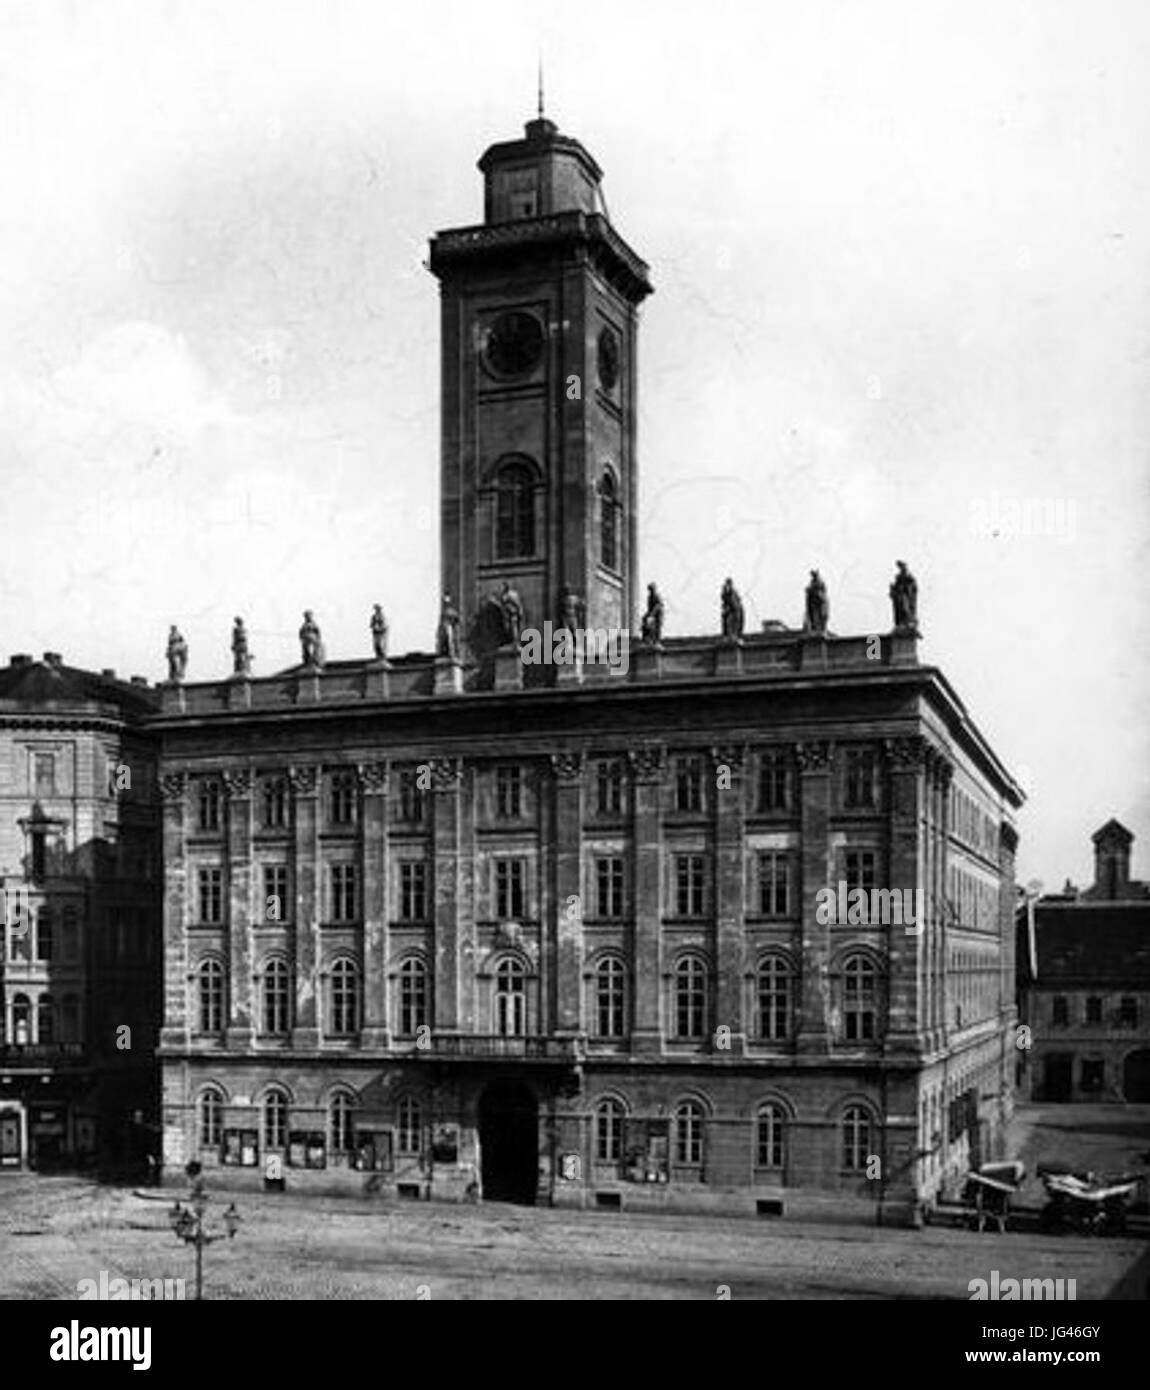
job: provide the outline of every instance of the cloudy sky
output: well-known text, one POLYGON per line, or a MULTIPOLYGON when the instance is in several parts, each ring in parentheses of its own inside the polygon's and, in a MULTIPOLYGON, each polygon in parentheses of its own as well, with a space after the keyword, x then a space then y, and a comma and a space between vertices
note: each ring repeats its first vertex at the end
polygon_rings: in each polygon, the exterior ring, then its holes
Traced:
POLYGON ((0 653, 60 649, 70 663, 163 677, 166 625, 178 621, 191 646, 190 678, 225 674, 232 614, 246 615, 258 673, 293 662, 301 608, 315 608, 331 657, 364 653, 371 603, 385 603, 395 649, 429 647, 437 613, 437 286, 422 265, 430 233, 482 219, 478 154, 533 115, 536 53, 544 52, 549 114, 598 157, 613 221, 651 266, 657 292, 644 308, 641 360, 641 576, 664 591, 668 632, 715 631, 719 583, 733 574, 754 627, 764 618, 799 620, 807 568, 824 571, 837 631, 886 630, 892 562, 905 557, 919 578, 925 658, 942 666, 981 728, 1031 791, 1022 820, 1021 876, 1089 879, 1089 833, 1113 813, 1137 833, 1136 868, 1150 878, 1150 649, 1146 573, 1150 560, 1150 10, 1138 0, 747 0, 744 4, 445 0, 433 9, 334 0, 2 1, 0 13, 0 485, 0 653), (1012 535, 1015 509, 1045 502, 1046 534, 1012 535))

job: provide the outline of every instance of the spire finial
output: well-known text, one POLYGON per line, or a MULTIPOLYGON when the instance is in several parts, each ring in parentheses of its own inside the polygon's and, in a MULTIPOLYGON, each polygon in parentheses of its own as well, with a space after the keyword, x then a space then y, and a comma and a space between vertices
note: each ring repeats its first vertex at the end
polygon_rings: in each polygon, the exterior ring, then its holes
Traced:
POLYGON ((537 101, 537 114, 541 120, 544 116, 544 93, 543 64, 542 55, 540 51, 538 58, 537 101))

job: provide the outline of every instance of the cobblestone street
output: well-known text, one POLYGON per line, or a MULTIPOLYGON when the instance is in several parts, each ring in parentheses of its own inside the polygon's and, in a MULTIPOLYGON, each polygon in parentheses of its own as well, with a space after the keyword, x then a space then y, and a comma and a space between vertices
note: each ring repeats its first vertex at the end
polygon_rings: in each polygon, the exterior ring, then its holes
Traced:
MULTIPOLYGON (((375 1205, 353 1200, 248 1194, 236 1197, 245 1222, 236 1241, 213 1244, 205 1255, 205 1296, 214 1299, 417 1299, 714 1299, 725 1284, 732 1298, 966 1298, 969 1279, 987 1278, 992 1267, 1015 1277, 1075 1278, 1079 1299, 1105 1298, 1145 1251, 1142 1240, 1011 1234, 1000 1236, 933 1227, 918 1232, 701 1217, 562 1212, 491 1204, 476 1208, 429 1204, 375 1205)), ((60 1178, 6 1178, 0 1186, 4 1259, 0 1267, 0 1297, 67 1300, 76 1297, 77 1281, 86 1278, 183 1278, 192 1293, 193 1257, 170 1233, 166 1213, 173 1194, 143 1196, 60 1178)), ((226 1196, 217 1190, 213 1209, 217 1222, 226 1196)))

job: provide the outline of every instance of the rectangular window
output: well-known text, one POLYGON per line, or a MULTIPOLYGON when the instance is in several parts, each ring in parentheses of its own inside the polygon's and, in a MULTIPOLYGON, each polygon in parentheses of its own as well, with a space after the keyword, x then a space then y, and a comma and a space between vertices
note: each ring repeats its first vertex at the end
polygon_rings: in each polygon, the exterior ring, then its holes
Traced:
POLYGON ((624 915, 624 859, 618 856, 596 858, 596 915, 605 918, 616 918, 624 915))
POLYGON ((524 914, 524 861, 520 859, 508 859, 495 860, 495 882, 496 916, 501 920, 520 919, 524 914))
POLYGON ((1052 1000, 1052 1025, 1057 1026, 1066 1026, 1069 1021, 1068 999, 1064 996, 1055 996, 1052 1000))
POLYGON ((623 806, 623 766, 618 760, 599 760, 596 766, 596 804, 597 814, 604 816, 614 816, 622 814, 623 806))
POLYGON ((34 753, 33 758, 33 790, 36 797, 51 797, 56 795, 55 761, 54 755, 49 753, 34 753))
POLYGON ((786 916, 790 910, 790 860, 785 853, 765 852, 758 855, 760 900, 759 909, 762 914, 770 916, 786 916))
POLYGON ((200 923, 209 925, 218 924, 223 921, 223 874, 221 868, 201 868, 198 872, 198 902, 200 923))
POLYGON ((1119 1026, 1126 1028, 1136 1028, 1138 1024, 1138 1005, 1136 997, 1126 996, 1121 998, 1119 1008, 1119 1026))
POLYGON ((705 856, 698 854, 677 855, 675 861, 676 883, 676 915, 683 917, 703 916, 705 909, 705 856))
POLYGON ((845 806, 849 809, 873 809, 876 804, 876 761, 874 751, 867 749, 850 749, 846 751, 845 806))
POLYGON ((35 881, 40 882, 47 876, 47 838, 44 830, 33 830, 30 835, 31 847, 31 876, 35 881))
POLYGON ((521 814, 521 769, 517 766, 501 766, 496 769, 496 816, 501 819, 518 819, 521 814))
POLYGON ((357 798, 357 784, 355 774, 349 771, 342 771, 331 774, 329 789, 329 824, 338 827, 346 827, 354 824, 357 798))
POLYGON ((425 820, 426 790, 429 785, 422 774, 427 771, 418 767, 410 767, 399 770, 399 820, 409 824, 420 824, 425 820))
POLYGON ((358 917, 358 881, 357 866, 352 863, 332 864, 330 873, 331 895, 331 921, 344 923, 357 921, 358 917))
POLYGON ((876 885, 876 854, 870 851, 847 851, 844 857, 844 872, 848 891, 859 888, 869 893, 876 885))
POLYGON ((263 899, 260 915, 265 921, 290 921, 290 905, 288 881, 288 867, 283 864, 270 864, 263 867, 263 899))
POLYGON ((678 812, 689 813, 700 813, 703 809, 703 766, 702 759, 698 757, 682 757, 677 760, 675 782, 675 808, 678 812))
POLYGON ((400 869, 400 916, 403 921, 420 922, 427 919, 427 867, 424 861, 401 862, 400 869))
POLYGON ((1095 996, 1091 996, 1086 998, 1085 1017, 1085 1022, 1089 1024, 1101 1023, 1103 1018, 1102 998, 1095 996))
POLYGON ((287 788, 285 780, 281 778, 274 778, 264 782, 262 786, 262 824, 265 829, 284 829, 287 824, 287 788))
POLYGON ((198 829, 202 832, 217 832, 220 828, 221 789, 217 781, 211 779, 200 782, 198 794, 198 829))
POLYGON ((780 751, 765 753, 761 756, 759 764, 758 797, 757 808, 760 813, 777 813, 789 810, 791 803, 791 768, 789 756, 780 751))

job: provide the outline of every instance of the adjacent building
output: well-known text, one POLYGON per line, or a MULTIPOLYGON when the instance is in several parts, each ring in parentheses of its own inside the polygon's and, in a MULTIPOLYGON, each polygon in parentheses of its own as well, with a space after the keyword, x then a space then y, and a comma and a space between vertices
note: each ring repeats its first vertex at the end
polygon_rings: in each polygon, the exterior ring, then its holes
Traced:
POLYGON ((1061 893, 1045 895, 1020 906, 1018 917, 1018 961, 1019 1015, 1031 1045, 1019 1053, 1019 1090, 1025 1097, 1048 1102, 1150 1101, 1150 885, 1131 877, 1130 863, 1133 834, 1112 818, 1093 835, 1095 866, 1093 885, 1079 892, 1069 880, 1061 893))
POLYGON ((127 681, 66 666, 59 654, 46 652, 40 662, 18 654, 0 672, 0 984, 4 1024, 0 1060, 0 1168, 95 1164, 120 1165, 143 1160, 157 1115, 156 1049, 160 1011, 160 867, 155 745, 145 725, 159 701, 142 677, 127 681))
POLYGON ((324 661, 311 644, 300 667, 253 677, 241 652, 230 678, 167 685, 151 728, 161 745, 164 886, 163 1138, 165 1163, 176 1173, 191 1159, 301 1186, 347 1186, 415 1197, 497 1197, 571 1205, 712 1207, 772 1214, 837 1205, 904 1220, 975 1162, 998 1155, 1011 1111, 1015 1062, 1014 863, 1019 789, 938 668, 921 662, 914 619, 877 637, 724 622, 725 633, 664 638, 651 610, 638 638, 636 356, 639 306, 651 289, 648 269, 605 216, 593 157, 542 117, 483 155, 485 221, 434 237, 429 264, 440 285, 442 340, 441 526, 444 612, 435 652, 324 661), (524 659, 517 637, 575 623, 602 633, 615 661, 524 659), (888 889, 911 895, 895 916, 888 889))

